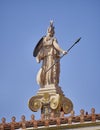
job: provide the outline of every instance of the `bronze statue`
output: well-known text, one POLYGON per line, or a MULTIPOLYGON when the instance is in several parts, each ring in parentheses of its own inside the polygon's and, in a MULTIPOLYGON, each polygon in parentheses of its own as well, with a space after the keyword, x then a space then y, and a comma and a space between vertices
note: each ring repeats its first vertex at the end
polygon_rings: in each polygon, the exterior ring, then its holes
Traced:
POLYGON ((60 60, 60 55, 62 54, 66 54, 67 52, 60 48, 59 44, 58 46, 58 42, 57 40, 54 36, 55 32, 54 30, 53 21, 50 21, 50 26, 47 31, 47 35, 41 38, 34 50, 33 55, 34 56, 35 56, 38 63, 40 63, 41 60, 42 62, 42 66, 39 71, 37 75, 37 82, 40 86, 42 88, 47 87, 47 86, 52 84, 56 86, 58 86, 59 82, 60 67, 60 63, 58 61, 47 73, 47 71, 52 65, 53 64, 54 64, 56 60, 60 60))

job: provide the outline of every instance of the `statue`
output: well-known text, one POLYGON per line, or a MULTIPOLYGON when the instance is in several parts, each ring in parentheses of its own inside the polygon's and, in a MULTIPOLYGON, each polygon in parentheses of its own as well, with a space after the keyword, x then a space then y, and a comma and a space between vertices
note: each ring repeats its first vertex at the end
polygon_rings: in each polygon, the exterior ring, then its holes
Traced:
POLYGON ((57 40, 54 36, 55 32, 54 30, 53 21, 50 21, 50 25, 48 29, 47 30, 47 35, 41 38, 37 45, 36 46, 33 52, 33 56, 36 57, 37 62, 40 63, 42 60, 42 65, 37 75, 37 82, 40 86, 40 87, 36 95, 30 98, 28 104, 29 108, 34 112, 37 112, 40 108, 41 112, 41 119, 50 119, 52 114, 52 117, 58 117, 58 124, 59 122, 59 118, 60 116, 63 117, 65 113, 66 114, 70 113, 73 109, 73 104, 71 100, 65 96, 60 86, 59 85, 60 66, 60 59, 65 55, 80 41, 81 37, 75 41, 73 45, 66 51, 60 48, 59 44, 58 44, 57 40), (62 112, 62 116, 61 114, 62 112))
POLYGON ((58 86, 59 82, 60 67, 60 63, 58 61, 54 66, 51 65, 54 64, 56 60, 60 60, 60 54, 66 54, 67 52, 60 48, 60 46, 58 44, 57 40, 54 36, 55 32, 54 30, 53 21, 50 21, 50 26, 47 31, 47 35, 41 38, 41 39, 38 43, 34 50, 33 55, 34 56, 35 56, 38 63, 40 63, 42 60, 42 66, 39 71, 37 75, 37 82, 40 86, 41 88, 46 87, 48 86, 46 85, 50 85, 52 84, 56 86, 58 86), (51 66, 53 67, 51 68, 50 68, 51 66), (49 68, 49 72, 48 70, 49 68))

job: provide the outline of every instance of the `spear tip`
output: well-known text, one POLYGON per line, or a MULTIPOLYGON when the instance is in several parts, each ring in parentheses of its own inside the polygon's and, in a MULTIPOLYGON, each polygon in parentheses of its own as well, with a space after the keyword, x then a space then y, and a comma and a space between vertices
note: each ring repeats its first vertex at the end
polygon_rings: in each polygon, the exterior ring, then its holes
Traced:
POLYGON ((79 37, 75 43, 77 43, 81 40, 81 36, 80 39, 79 37))

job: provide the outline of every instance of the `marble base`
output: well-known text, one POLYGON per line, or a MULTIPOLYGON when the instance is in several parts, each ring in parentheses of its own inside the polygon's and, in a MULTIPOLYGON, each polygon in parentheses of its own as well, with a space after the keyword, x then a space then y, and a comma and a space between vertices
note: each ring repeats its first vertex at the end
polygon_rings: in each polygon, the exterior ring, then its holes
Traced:
POLYGON ((60 86, 56 86, 53 84, 49 84, 51 85, 47 85, 43 87, 38 90, 37 95, 39 95, 43 96, 45 92, 46 93, 49 93, 50 95, 59 94, 64 96, 63 91, 62 91, 60 86))

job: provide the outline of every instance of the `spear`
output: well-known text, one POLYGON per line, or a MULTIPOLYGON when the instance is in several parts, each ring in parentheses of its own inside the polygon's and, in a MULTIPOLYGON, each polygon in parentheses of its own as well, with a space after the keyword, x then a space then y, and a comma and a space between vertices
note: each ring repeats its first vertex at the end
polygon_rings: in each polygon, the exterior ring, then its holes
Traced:
POLYGON ((64 54, 51 65, 50 68, 49 68, 44 72, 46 73, 58 62, 59 62, 61 58, 62 58, 75 46, 81 39, 81 37, 77 39, 74 43, 75 44, 71 44, 73 45, 67 50, 65 54, 64 54))

